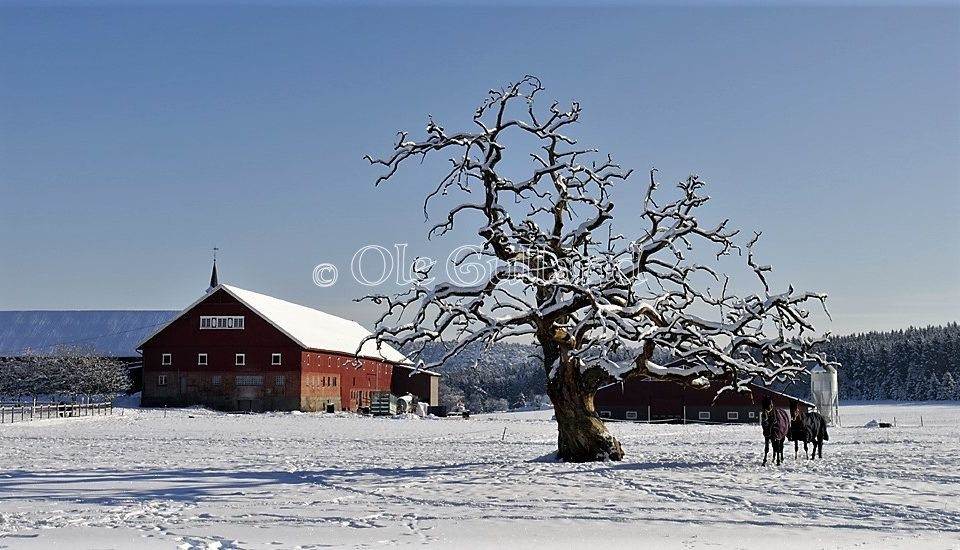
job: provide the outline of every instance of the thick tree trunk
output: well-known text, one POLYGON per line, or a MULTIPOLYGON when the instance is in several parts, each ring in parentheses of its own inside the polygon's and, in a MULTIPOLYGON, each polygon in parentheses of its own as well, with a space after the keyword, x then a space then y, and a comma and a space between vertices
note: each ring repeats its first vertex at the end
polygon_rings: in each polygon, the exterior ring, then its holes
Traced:
POLYGON ((611 460, 620 461, 624 454, 619 442, 607 429, 596 413, 593 400, 594 392, 584 390, 581 383, 579 369, 567 358, 563 356, 561 369, 548 383, 548 393, 553 403, 558 427, 558 458, 568 462, 582 462, 611 460))

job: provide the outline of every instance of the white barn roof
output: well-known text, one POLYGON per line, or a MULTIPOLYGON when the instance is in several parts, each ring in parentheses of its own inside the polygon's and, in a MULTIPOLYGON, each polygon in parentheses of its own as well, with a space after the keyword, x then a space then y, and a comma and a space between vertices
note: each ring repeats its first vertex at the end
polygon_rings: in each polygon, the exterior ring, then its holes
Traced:
MULTIPOLYGON (((371 332, 355 322, 314 309, 255 292, 224 284, 220 284, 181 312, 177 319, 218 290, 223 290, 263 318, 302 347, 308 349, 341 353, 351 355, 356 354, 359 345, 371 332)), ((359 356, 396 363, 411 364, 402 353, 384 343, 378 351, 375 340, 365 342, 360 352, 359 356)), ((162 331, 164 327, 154 333, 162 331)))
POLYGON ((0 311, 0 357, 18 356, 28 353, 47 354, 55 353, 60 347, 77 348, 104 356, 125 357, 137 357, 137 344, 178 315, 178 311, 154 310, 143 311, 131 310, 97 310, 93 311, 0 311))

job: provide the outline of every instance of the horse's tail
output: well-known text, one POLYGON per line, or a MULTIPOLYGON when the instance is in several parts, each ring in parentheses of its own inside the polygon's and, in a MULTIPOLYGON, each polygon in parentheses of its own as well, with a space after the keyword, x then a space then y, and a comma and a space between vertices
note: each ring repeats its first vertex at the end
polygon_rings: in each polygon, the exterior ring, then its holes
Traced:
POLYGON ((827 424, 825 419, 821 417, 821 422, 822 438, 824 441, 828 441, 829 437, 827 429, 827 424))

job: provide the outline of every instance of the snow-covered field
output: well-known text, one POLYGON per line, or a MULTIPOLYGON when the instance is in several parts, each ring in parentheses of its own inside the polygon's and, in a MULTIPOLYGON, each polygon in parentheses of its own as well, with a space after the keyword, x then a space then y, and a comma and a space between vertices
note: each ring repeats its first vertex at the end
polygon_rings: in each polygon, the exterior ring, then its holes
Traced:
POLYGON ((347 415, 299 414, 231 415, 199 410, 118 409, 113 416, 0 425, 0 548, 365 548, 430 546, 449 548, 775 548, 960 548, 960 403, 941 404, 849 404, 840 409, 844 427, 832 428, 822 461, 794 460, 792 446, 782 467, 759 467, 763 448, 759 426, 694 426, 618 423, 611 426, 629 454, 621 463, 563 464, 548 459, 555 447, 555 427, 549 412, 478 415, 470 419, 364 418, 347 415), (863 428, 871 419, 892 423, 896 417, 897 428, 863 428))

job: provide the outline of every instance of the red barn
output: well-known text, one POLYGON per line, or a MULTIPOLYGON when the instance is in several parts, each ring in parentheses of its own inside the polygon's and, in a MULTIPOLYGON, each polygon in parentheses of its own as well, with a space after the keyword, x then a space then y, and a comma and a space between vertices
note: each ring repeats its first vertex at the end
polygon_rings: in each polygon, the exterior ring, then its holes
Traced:
POLYGON ((764 396, 772 397, 775 406, 787 409, 792 401, 813 408, 813 403, 754 384, 747 385, 750 391, 741 393, 727 392, 714 399, 722 384, 715 382, 703 389, 688 387, 676 382, 632 378, 620 383, 611 384, 600 389, 595 395, 594 404, 600 418, 646 421, 725 423, 759 422, 760 405, 764 396))
POLYGON ((410 377, 411 363, 404 355, 386 344, 378 350, 374 341, 368 341, 356 358, 357 346, 371 333, 357 323, 310 308, 228 285, 217 285, 138 346, 143 356, 143 406, 178 406, 201 405, 224 410, 264 411, 269 410, 355 410, 369 406, 371 392, 391 391, 394 379, 405 386, 401 389, 416 388, 421 401, 438 404, 436 373, 418 372, 410 377))

